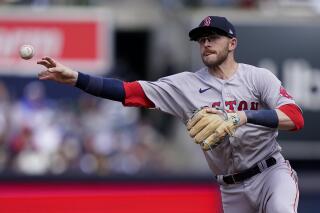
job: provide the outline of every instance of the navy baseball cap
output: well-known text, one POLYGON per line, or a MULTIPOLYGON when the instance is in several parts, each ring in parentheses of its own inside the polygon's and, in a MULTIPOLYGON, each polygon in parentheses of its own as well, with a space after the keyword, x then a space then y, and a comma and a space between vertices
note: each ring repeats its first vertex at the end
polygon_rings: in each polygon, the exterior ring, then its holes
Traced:
POLYGON ((199 25, 199 26, 191 30, 189 33, 190 40, 195 41, 196 41, 201 37, 206 36, 214 32, 224 35, 231 38, 236 37, 236 32, 234 27, 225 17, 215 16, 209 16, 202 20, 202 21, 199 25))

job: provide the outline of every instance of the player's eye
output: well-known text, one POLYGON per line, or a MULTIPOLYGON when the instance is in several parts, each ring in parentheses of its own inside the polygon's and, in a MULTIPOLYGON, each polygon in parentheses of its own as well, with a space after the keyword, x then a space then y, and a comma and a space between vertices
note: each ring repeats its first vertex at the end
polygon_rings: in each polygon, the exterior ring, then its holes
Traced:
POLYGON ((212 34, 212 35, 204 37, 202 37, 198 39, 198 43, 203 44, 207 41, 210 43, 219 38, 220 36, 217 34, 212 34))
POLYGON ((200 44, 204 44, 207 39, 207 37, 202 37, 198 39, 198 43, 200 44))

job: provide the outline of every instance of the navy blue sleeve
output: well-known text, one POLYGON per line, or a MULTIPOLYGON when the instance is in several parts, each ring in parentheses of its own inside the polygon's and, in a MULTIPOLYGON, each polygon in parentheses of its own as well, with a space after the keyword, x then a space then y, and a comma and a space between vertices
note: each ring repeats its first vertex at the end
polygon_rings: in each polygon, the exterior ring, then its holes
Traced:
POLYGON ((86 92, 95 96, 121 102, 124 100, 125 96, 125 92, 123 84, 123 81, 117 79, 109 78, 104 78, 100 77, 92 76, 79 72, 78 73, 78 78, 75 86, 80 89, 81 89, 86 92))
POLYGON ((279 119, 277 114, 275 110, 248 110, 244 111, 247 117, 247 123, 250 123, 264 126, 272 128, 276 128, 278 127, 279 119))

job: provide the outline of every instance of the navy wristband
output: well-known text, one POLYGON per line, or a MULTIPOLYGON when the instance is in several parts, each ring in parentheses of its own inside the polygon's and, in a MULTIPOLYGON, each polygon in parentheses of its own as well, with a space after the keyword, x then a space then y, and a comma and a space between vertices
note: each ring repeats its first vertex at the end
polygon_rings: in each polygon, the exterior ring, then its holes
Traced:
POLYGON ((247 119, 247 123, 250 123, 264 126, 272 128, 276 128, 278 127, 279 119, 277 114, 275 110, 247 110, 243 112, 245 112, 247 119))
POLYGON ((78 73, 78 78, 75 86, 81 89, 90 94, 100 97, 112 100, 121 102, 124 100, 125 96, 125 92, 123 84, 123 81, 117 79, 107 78, 92 76, 79 72, 78 73))

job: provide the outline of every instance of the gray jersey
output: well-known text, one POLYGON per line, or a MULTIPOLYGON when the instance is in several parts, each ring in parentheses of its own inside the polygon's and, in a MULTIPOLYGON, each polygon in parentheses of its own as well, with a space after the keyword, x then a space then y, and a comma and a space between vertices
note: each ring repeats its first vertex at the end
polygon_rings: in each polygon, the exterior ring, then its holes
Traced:
MULTIPOLYGON (((143 81, 139 81, 147 97, 155 104, 156 108, 162 111, 173 115, 180 118, 185 124, 192 114, 194 110, 204 106, 217 106, 224 109, 237 111, 244 110, 271 109, 277 108, 285 104, 295 103, 293 99, 288 95, 278 79, 268 70, 245 64, 239 64, 238 68, 234 75, 228 80, 222 80, 210 74, 206 68, 201 69, 196 72, 185 72, 165 77, 153 82, 143 81)), ((213 150, 204 152, 205 156, 210 167, 214 174, 228 174, 238 172, 250 167, 262 160, 280 151, 281 149, 276 140, 278 133, 277 129, 251 124, 247 124, 237 128, 234 136, 225 138, 225 141, 213 150)))

